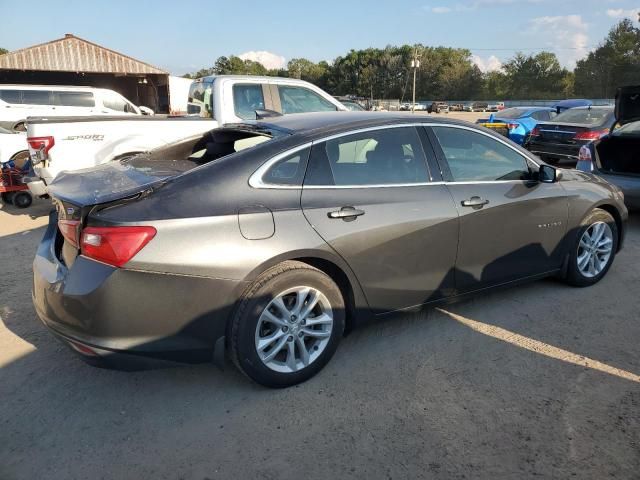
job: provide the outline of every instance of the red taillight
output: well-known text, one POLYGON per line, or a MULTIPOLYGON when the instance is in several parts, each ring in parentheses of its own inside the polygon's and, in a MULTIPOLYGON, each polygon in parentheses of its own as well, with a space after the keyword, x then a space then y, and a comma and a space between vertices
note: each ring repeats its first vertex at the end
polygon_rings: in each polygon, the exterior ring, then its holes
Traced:
POLYGON ((81 240, 81 251, 82 255, 101 262, 117 267, 121 267, 134 257, 156 234, 156 228, 148 226, 120 226, 118 227, 87 227, 83 229, 81 240))
POLYGON ((532 137, 536 137, 540 135, 540 131, 539 127, 535 127, 531 130, 530 135, 532 137))
POLYGON ((71 244, 77 248, 79 244, 78 237, 79 233, 80 221, 76 220, 58 220, 58 227, 61 233, 66 240, 71 244))
POLYGON ((37 151, 41 151, 45 158, 49 151, 55 144, 54 137, 52 136, 47 136, 43 137, 28 137, 27 140, 28 143, 31 148, 37 151))
POLYGON ((517 129, 520 125, 516 123, 510 123, 509 122, 508 127, 510 130, 517 129))
POLYGON ((574 140, 596 140, 609 133, 609 130, 595 130, 591 131, 587 131, 579 132, 574 136, 574 140))

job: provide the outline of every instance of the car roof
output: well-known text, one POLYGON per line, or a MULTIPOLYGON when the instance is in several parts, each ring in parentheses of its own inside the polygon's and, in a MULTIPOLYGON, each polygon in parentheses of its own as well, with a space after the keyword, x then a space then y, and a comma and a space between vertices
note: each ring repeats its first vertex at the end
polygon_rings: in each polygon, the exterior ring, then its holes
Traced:
POLYGON ((602 105, 598 106, 585 106, 575 107, 568 109, 561 113, 563 113, 568 111, 583 110, 608 110, 613 111, 614 107, 610 105, 602 105))
POLYGON ((38 85, 28 84, 30 85, 22 84, 0 84, 0 89, 17 90, 39 90, 44 89, 56 91, 61 90, 69 90, 88 91, 109 90, 103 88, 88 86, 57 85, 38 85))
POLYGON ((255 121, 246 121, 239 125, 248 125, 267 130, 274 129, 291 134, 302 134, 314 136, 360 128, 390 125, 401 123, 423 123, 452 124, 469 126, 474 124, 456 119, 448 119, 426 115, 418 115, 407 112, 383 112, 361 111, 338 111, 334 112, 321 112, 290 114, 274 117, 270 117, 255 121))
POLYGON ((218 79, 223 80, 235 80, 253 83, 278 82, 284 82, 294 84, 309 85, 309 82, 299 79, 291 78, 287 77, 269 76, 243 75, 209 75, 211 76, 200 77, 192 81, 197 82, 203 82, 210 83, 218 79))

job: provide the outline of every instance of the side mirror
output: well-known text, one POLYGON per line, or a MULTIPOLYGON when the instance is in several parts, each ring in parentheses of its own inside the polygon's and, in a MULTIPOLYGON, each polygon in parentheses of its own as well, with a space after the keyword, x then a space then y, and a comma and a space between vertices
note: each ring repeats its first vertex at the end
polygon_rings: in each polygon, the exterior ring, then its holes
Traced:
POLYGON ((143 115, 154 115, 154 111, 151 109, 147 107, 143 106, 139 106, 138 108, 143 115))
POLYGON ((538 177, 540 182, 545 183, 553 183, 557 182, 559 178, 557 169, 549 165, 541 164, 539 169, 539 173, 538 177))

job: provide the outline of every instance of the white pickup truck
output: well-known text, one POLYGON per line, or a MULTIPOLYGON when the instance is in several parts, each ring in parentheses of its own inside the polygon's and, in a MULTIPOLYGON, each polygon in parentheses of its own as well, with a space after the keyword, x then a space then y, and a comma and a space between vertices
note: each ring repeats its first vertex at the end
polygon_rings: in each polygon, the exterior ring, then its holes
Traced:
POLYGON ((128 117, 118 116, 96 117, 43 117, 27 119, 27 142, 36 177, 31 178, 28 185, 33 195, 42 196, 47 194, 47 186, 60 172, 92 167, 137 153, 144 152, 227 124, 256 118, 256 111, 275 112, 282 114, 322 111, 347 110, 344 106, 327 93, 310 83, 295 79, 272 77, 242 76, 212 76, 194 81, 189 92, 187 117, 128 117))

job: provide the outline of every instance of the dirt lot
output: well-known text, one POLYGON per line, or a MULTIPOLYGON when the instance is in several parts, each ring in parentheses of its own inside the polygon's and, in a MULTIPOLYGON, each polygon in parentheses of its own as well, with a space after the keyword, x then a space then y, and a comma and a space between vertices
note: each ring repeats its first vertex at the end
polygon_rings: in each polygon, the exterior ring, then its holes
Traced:
POLYGON ((211 364, 131 373, 102 370, 85 365, 46 331, 36 318, 30 300, 30 262, 43 231, 48 205, 39 201, 27 212, 1 206, 0 220, 0 479, 142 479, 433 478, 639 478, 640 462, 640 217, 632 218, 627 244, 604 281, 589 289, 574 289, 549 279, 418 314, 403 315, 359 329, 345 339, 332 362, 314 379, 293 389, 274 391, 255 386, 229 366, 223 373, 211 364))

